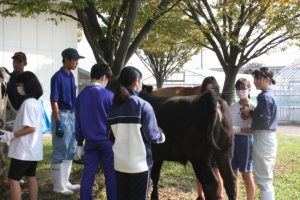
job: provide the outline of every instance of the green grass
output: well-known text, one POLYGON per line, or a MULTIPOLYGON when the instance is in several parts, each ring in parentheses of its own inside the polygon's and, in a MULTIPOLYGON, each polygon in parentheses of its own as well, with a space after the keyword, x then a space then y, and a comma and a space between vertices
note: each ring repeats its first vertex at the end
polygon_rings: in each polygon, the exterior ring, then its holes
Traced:
MULTIPOLYGON (((282 134, 278 134, 278 153, 274 176, 274 182, 276 194, 276 199, 285 200, 296 199, 300 199, 300 137, 294 136, 287 136, 282 134)), ((195 184, 195 180, 191 165, 189 164, 185 166, 171 162, 165 162, 163 168, 160 181, 159 183, 160 199, 176 199, 191 200, 196 198, 195 184)), ((52 188, 50 174, 51 141, 49 139, 44 141, 44 160, 38 164, 37 177, 39 184, 39 200, 46 200, 55 199, 64 200, 79 199, 79 192, 76 192, 74 195, 67 197, 52 192, 52 188)), ((99 173, 96 178, 94 189, 95 200, 99 200, 106 199, 103 174, 99 173)), ((76 183, 80 183, 82 169, 83 165, 73 164, 73 168, 71 178, 71 182, 76 183)), ((242 179, 239 177, 240 185, 240 199, 245 199, 245 190, 242 179)), ((259 192, 256 186, 256 199, 259 199, 259 192)), ((23 193, 23 199, 27 199, 27 195, 23 193)))

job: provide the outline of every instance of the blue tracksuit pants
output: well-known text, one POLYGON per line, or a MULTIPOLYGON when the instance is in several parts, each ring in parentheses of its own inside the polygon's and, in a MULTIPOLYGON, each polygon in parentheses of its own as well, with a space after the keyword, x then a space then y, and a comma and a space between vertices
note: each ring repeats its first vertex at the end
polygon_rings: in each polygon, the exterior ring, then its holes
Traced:
POLYGON ((116 184, 116 180, 114 168, 114 160, 112 148, 112 142, 109 140, 102 141, 86 141, 84 148, 84 168, 81 182, 80 195, 81 200, 93 200, 93 190, 94 180, 100 164, 103 165, 105 179, 106 189, 106 195, 108 200, 116 200, 117 198, 116 184))

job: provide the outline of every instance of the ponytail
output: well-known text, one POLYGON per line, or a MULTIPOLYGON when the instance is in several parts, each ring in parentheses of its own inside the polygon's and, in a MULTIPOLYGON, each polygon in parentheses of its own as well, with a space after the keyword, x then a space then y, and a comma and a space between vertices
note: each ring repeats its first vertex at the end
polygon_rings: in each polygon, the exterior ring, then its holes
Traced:
POLYGON ((126 88, 121 84, 119 83, 121 82, 117 81, 114 83, 116 84, 115 87, 113 103, 114 104, 118 106, 122 104, 129 98, 130 94, 126 88))

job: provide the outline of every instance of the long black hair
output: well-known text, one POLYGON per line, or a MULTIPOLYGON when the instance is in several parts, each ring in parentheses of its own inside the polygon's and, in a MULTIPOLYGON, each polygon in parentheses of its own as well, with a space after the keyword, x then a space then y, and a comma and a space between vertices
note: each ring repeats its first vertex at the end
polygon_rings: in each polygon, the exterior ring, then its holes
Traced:
POLYGON ((22 73, 17 77, 17 83, 23 83, 24 87, 25 95, 26 99, 29 98, 33 98, 38 99, 42 96, 43 92, 42 86, 41 85, 38 79, 35 74, 29 71, 26 71, 22 73))
POLYGON ((265 67, 262 67, 257 70, 255 70, 252 74, 253 77, 257 79, 260 79, 262 77, 269 78, 270 80, 270 84, 271 84, 275 85, 276 83, 276 82, 273 78, 274 74, 269 68, 265 67))
POLYGON ((127 89, 128 88, 137 80, 141 80, 142 78, 142 73, 136 68, 131 66, 127 66, 122 69, 119 76, 118 81, 115 82, 116 86, 114 90, 115 95, 114 96, 113 103, 116 105, 120 105, 122 104, 127 100, 130 95, 130 94, 127 89))
POLYGON ((205 93, 203 92, 207 91, 206 87, 208 84, 212 84, 214 88, 213 88, 216 93, 219 94, 220 92, 220 88, 215 77, 211 76, 209 76, 205 78, 202 83, 201 88, 201 93, 205 93))

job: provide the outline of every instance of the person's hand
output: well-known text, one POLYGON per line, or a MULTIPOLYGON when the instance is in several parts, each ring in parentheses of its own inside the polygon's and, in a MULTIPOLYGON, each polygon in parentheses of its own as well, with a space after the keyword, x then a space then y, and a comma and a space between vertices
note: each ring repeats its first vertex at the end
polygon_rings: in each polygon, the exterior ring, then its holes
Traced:
POLYGON ((63 137, 64 135, 64 129, 62 124, 60 120, 56 121, 56 128, 55 133, 57 137, 63 137))
POLYGON ((76 153, 74 159, 77 160, 81 160, 83 157, 84 152, 83 151, 83 146, 77 146, 76 153))
POLYGON ((165 141, 165 135, 162 131, 161 133, 161 137, 158 143, 159 144, 166 142, 165 141))
POLYGON ((6 143, 11 140, 15 138, 14 133, 15 132, 12 132, 1 129, 0 132, 0 142, 2 143, 6 143))
POLYGON ((250 108, 248 107, 242 107, 240 110, 240 114, 242 119, 245 120, 249 118, 250 117, 250 113, 248 112, 250 112, 250 108))
POLYGON ((246 134, 253 134, 253 130, 250 128, 240 128, 240 132, 246 134))

